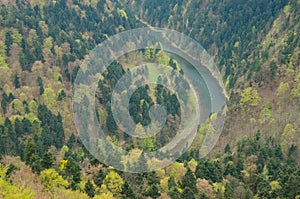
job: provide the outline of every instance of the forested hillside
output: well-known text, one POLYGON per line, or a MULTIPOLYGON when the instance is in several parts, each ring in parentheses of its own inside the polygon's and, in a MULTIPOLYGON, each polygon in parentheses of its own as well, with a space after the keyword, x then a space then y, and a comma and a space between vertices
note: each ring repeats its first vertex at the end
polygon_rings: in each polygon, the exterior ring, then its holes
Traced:
POLYGON ((163 3, 156 1, 141 1, 143 6, 133 0, 131 3, 139 17, 147 20, 151 25, 172 28, 183 32, 199 41, 215 58, 216 63, 223 75, 224 82, 231 99, 228 101, 230 114, 227 119, 227 124, 220 142, 223 148, 229 142, 234 145, 236 138, 245 135, 253 136, 259 131, 265 139, 272 135, 286 153, 292 145, 299 145, 299 134, 297 128, 298 124, 299 96, 298 90, 299 60, 299 1, 227 1, 223 2, 215 1, 167 1, 163 3), (288 136, 283 133, 290 127, 296 131, 288 136))
MULTIPOLYGON (((300 0, 274 0, 270 1, 240 0, 171 0, 162 1, 156 0, 29 0, 0 1, 0 198, 132 198, 263 198, 300 198, 300 125, 300 35, 300 0), (93 157, 83 145, 73 122, 72 105, 72 88, 79 68, 85 56, 98 44, 114 34, 127 30, 148 25, 173 29, 182 32, 198 41, 214 58, 215 62, 221 73, 229 98, 227 103, 228 109, 225 125, 221 136, 213 151, 206 157, 198 159, 199 144, 204 140, 202 136, 209 127, 206 123, 199 127, 199 136, 188 151, 175 162, 165 168, 147 173, 135 174, 118 171, 103 164, 93 157)), ((179 64, 162 51, 149 48, 134 52, 113 62, 99 82, 96 94, 97 116, 102 123, 107 137, 115 143, 121 143, 126 150, 147 151, 155 151, 173 138, 180 121, 180 113, 178 101, 170 91, 160 86, 144 86, 137 90, 130 100, 130 112, 135 122, 146 126, 150 121, 148 112, 151 105, 158 103, 166 107, 168 116, 167 123, 160 134, 151 139, 131 139, 121 132, 114 120, 110 106, 110 97, 115 84, 131 65, 125 58, 132 57, 147 62, 156 62, 168 65, 170 70, 181 72, 179 64)), ((157 78, 157 83, 165 81, 157 78)), ((138 158, 145 158, 141 154, 138 158)))

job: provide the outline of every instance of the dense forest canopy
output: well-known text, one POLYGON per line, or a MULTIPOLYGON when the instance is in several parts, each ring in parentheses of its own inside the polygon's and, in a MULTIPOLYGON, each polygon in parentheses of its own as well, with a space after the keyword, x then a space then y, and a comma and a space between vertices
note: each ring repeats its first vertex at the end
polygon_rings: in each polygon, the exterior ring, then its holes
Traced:
MULTIPOLYGON (((300 192, 300 125, 299 117, 300 107, 300 0, 274 0, 270 1, 240 0, 168 0, 164 1, 154 0, 15 0, 11 1, 5 0, 0 2, 0 180, 0 198, 154 198, 300 198, 300 192), (221 73, 229 98, 227 102, 228 110, 225 125, 220 139, 208 156, 200 159, 198 154, 204 135, 210 131, 209 121, 202 124, 192 145, 177 161, 165 168, 151 172, 135 174, 119 171, 102 163, 91 155, 82 142, 74 125, 72 110, 72 87, 82 62, 89 52, 106 39, 123 31, 146 26, 160 27, 174 29, 187 35, 199 42, 211 55, 221 73)), ((112 63, 98 83, 96 93, 96 113, 98 120, 103 121, 102 126, 108 139, 114 143, 122 145, 127 150, 134 150, 141 154, 157 150, 174 137, 180 121, 180 109, 178 100, 172 92, 158 84, 166 80, 157 78, 157 85, 147 85, 136 90, 130 100, 130 113, 134 121, 142 127, 150 123, 149 110, 154 103, 165 105, 167 112, 167 121, 161 132, 151 139, 135 139, 122 132, 114 120, 110 105, 110 99, 116 83, 128 69, 133 66, 132 60, 165 64, 172 70, 181 72, 180 65, 162 50, 149 48, 129 53, 112 63)), ((120 157, 110 160, 119 162, 121 167, 127 167, 120 157)), ((109 158, 109 148, 101 150, 109 158)), ((82 99, 88 104, 90 99, 86 96, 82 99)), ((133 157, 143 161, 144 156, 133 157)))

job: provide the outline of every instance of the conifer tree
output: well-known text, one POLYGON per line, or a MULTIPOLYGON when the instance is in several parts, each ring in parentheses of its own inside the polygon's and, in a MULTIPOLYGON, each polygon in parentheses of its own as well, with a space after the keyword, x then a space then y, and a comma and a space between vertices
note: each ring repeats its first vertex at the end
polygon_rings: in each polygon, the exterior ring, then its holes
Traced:
POLYGON ((84 190, 87 195, 91 198, 93 198, 95 195, 95 189, 93 185, 90 180, 88 180, 85 185, 85 186, 84 190))

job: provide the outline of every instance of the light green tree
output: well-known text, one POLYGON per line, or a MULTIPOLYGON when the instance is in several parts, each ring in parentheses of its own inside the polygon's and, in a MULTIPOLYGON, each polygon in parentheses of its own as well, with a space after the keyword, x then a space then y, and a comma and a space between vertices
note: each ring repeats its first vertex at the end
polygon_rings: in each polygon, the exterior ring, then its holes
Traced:
POLYGON ((17 29, 13 29, 12 32, 11 36, 13 41, 13 43, 15 43, 19 45, 21 45, 22 37, 22 36, 17 29))
POLYGON ((278 96, 280 101, 281 101, 285 100, 287 96, 288 96, 290 91, 290 87, 289 83, 285 82, 281 82, 277 90, 277 96, 278 96))
POLYGON ((14 99, 12 102, 12 107, 17 113, 22 114, 24 113, 24 107, 22 102, 20 102, 22 101, 18 99, 14 99))
POLYGON ((38 107, 38 105, 36 101, 35 100, 31 100, 29 104, 29 108, 31 112, 36 113, 37 113, 38 107))
POLYGON ((163 51, 159 51, 157 56, 158 60, 158 62, 159 64, 168 65, 170 61, 170 57, 167 56, 163 51))
POLYGON ((1 40, 0 42, 0 67, 8 67, 7 60, 6 52, 7 48, 3 42, 1 40))
POLYGON ((285 125, 285 127, 282 134, 281 139, 282 139, 281 144, 281 148, 282 146, 283 151, 287 151, 288 147, 289 146, 293 144, 294 140, 295 132, 296 132, 293 124, 289 123, 285 125))
POLYGON ((297 73, 296 78, 295 76, 294 81, 295 85, 291 92, 292 96, 295 98, 300 98, 300 73, 297 73))
POLYGON ((295 125, 288 123, 285 127, 283 131, 282 137, 283 136, 289 137, 294 136, 295 132, 294 126, 295 125))
POLYGON ((116 197, 120 197, 121 195, 122 187, 124 183, 124 181, 120 175, 114 171, 110 171, 106 176, 104 180, 103 181, 103 188, 105 188, 110 192, 116 197))
POLYGON ((144 139, 143 142, 143 148, 147 150, 148 151, 152 151, 154 149, 154 145, 152 140, 151 137, 148 137, 144 139))
POLYGON ((46 21, 39 21, 39 25, 44 35, 48 35, 48 27, 46 23, 44 22, 46 21))
POLYGON ((44 191, 52 192, 52 194, 55 190, 55 189, 63 187, 68 187, 69 185, 67 181, 63 179, 63 177, 56 172, 52 167, 51 169, 47 169, 41 172, 40 177, 40 179, 42 183, 44 186, 44 191))
POLYGON ((30 3, 32 7, 39 6, 40 10, 41 8, 42 10, 45 5, 45 0, 31 0, 30 3))
POLYGON ((249 87, 245 89, 241 94, 240 104, 243 106, 249 106, 253 107, 258 106, 259 103, 261 99, 257 91, 258 90, 256 90, 251 87, 249 87))
POLYGON ((50 35, 50 37, 45 38, 43 44, 43 48, 46 48, 51 49, 53 46, 53 39, 50 35))
POLYGON ((259 118, 259 122, 262 124, 266 122, 268 120, 272 118, 273 113, 270 106, 266 106, 261 110, 259 118))
POLYGON ((31 190, 24 187, 25 186, 18 187, 10 182, 6 175, 8 170, 8 167, 5 166, 0 163, 0 198, 5 199, 12 199, 16 198, 21 199, 33 199, 34 197, 34 192, 31 190))
POLYGON ((43 100, 45 104, 46 104, 48 108, 52 108, 55 103, 57 98, 56 94, 52 88, 46 88, 42 97, 43 97, 43 100))

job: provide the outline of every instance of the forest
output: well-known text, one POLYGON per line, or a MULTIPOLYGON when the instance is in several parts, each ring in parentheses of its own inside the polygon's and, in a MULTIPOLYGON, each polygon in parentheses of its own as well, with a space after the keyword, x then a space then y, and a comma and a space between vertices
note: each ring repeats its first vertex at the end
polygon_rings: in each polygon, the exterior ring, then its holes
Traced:
MULTIPOLYGON (((0 198, 7 199, 81 198, 110 199, 116 198, 129 199, 165 198, 177 199, 282 198, 300 198, 300 62, 300 0, 228 0, 224 1, 212 0, 59 0, 1 0, 0 6, 0 198), (81 65, 89 52, 99 44, 115 34, 129 30, 148 26, 172 29, 181 32, 194 39, 202 45, 214 60, 221 74, 228 97, 227 102, 227 114, 222 134, 211 152, 205 157, 199 158, 199 149, 206 133, 210 132, 209 122, 205 122, 199 126, 196 137, 190 148, 174 162, 167 167, 144 173, 131 173, 118 170, 100 161, 89 152, 75 127, 72 109, 73 85, 81 65)), ((102 122, 102 127, 108 140, 123 147, 128 151, 134 151, 140 154, 136 161, 144 161, 144 152, 152 152, 162 147, 173 139, 179 126, 181 113, 179 101, 174 93, 161 85, 166 80, 160 77, 156 79, 157 85, 145 85, 136 90, 130 99, 129 106, 130 115, 141 130, 152 121, 149 116, 150 107, 157 103, 166 107, 167 121, 161 132, 150 138, 140 139, 132 138, 120 130, 113 116, 110 99, 117 82, 138 61, 155 63, 167 65, 167 69, 175 73, 184 74, 179 63, 162 50, 147 48, 132 52, 114 61, 108 68, 98 82, 95 99, 97 119, 102 122)), ((127 167, 130 162, 123 162, 121 156, 113 160, 109 155, 109 148, 102 148, 100 153, 107 154, 107 161, 117 161, 121 169, 127 167)), ((175 78, 171 80, 180 86, 188 83, 175 78)), ((140 73, 149 75, 149 69, 145 67, 140 73)), ((89 104, 91 99, 85 96, 82 101, 89 104)), ((142 166, 150 169, 152 161, 142 166)), ((186 87, 185 95, 189 96, 190 88, 186 87)), ((83 114, 88 114, 86 110, 81 110, 83 114)), ((188 105, 193 99, 189 98, 188 105)))

